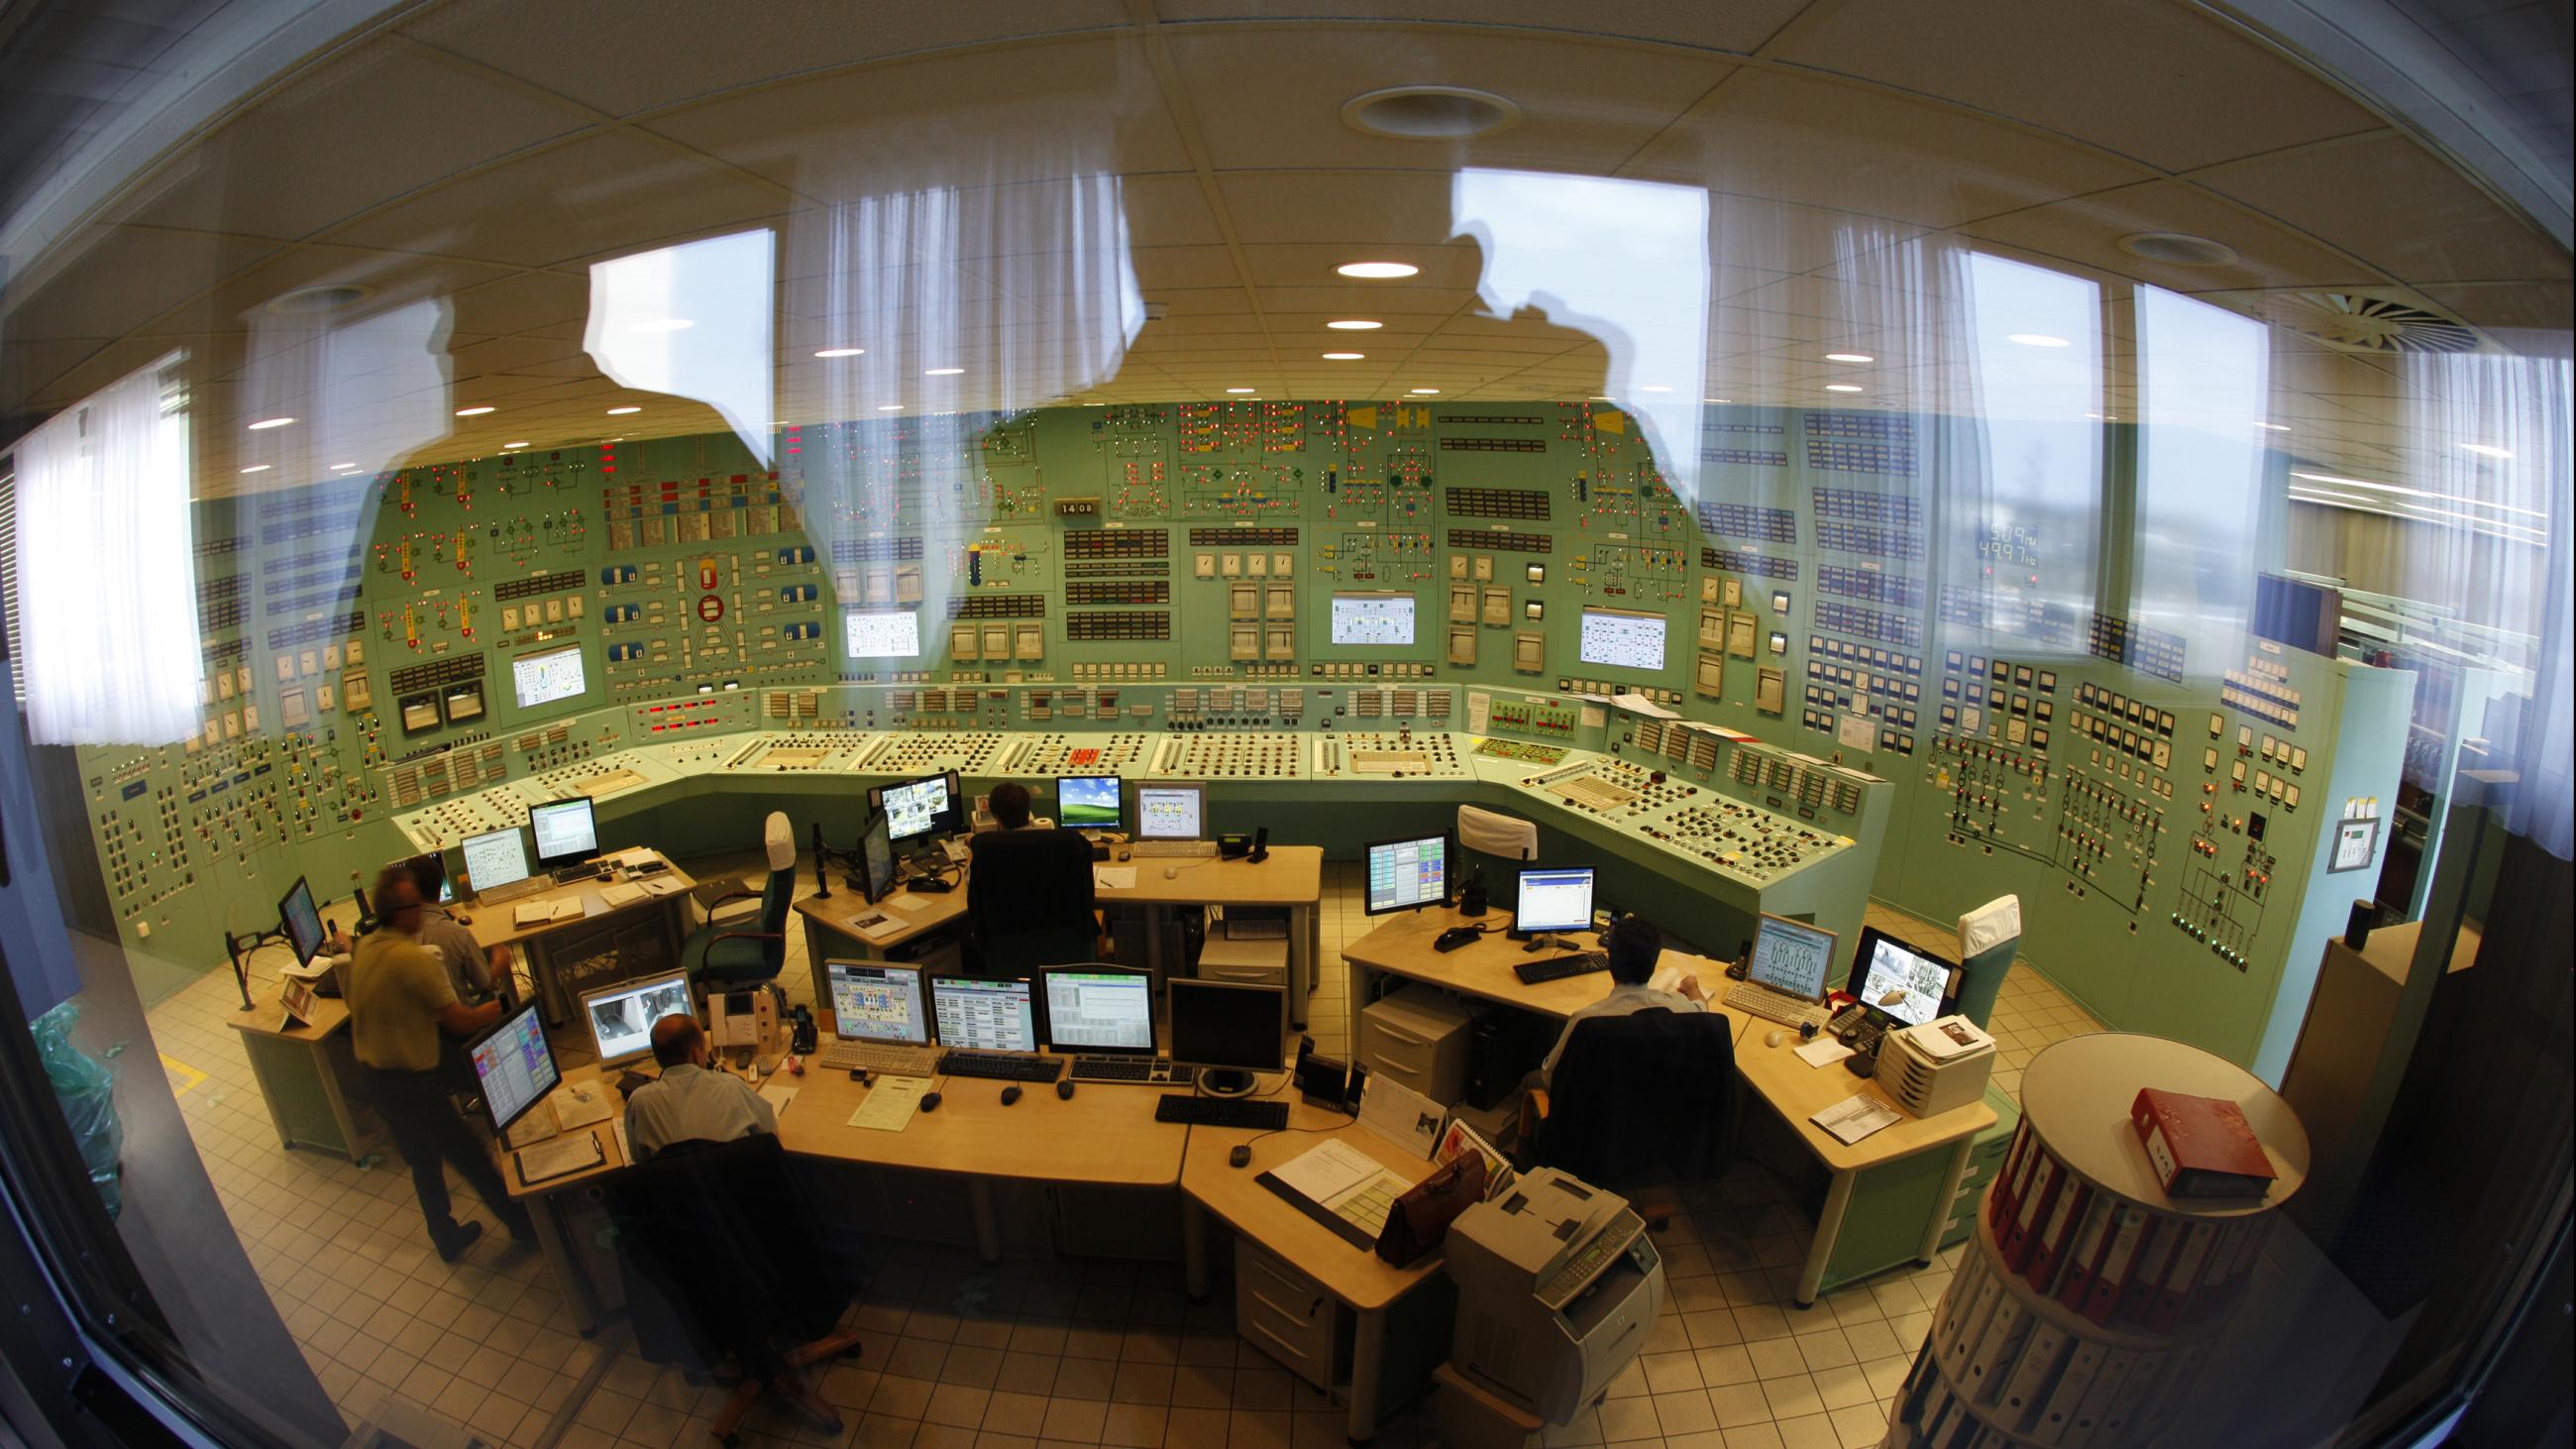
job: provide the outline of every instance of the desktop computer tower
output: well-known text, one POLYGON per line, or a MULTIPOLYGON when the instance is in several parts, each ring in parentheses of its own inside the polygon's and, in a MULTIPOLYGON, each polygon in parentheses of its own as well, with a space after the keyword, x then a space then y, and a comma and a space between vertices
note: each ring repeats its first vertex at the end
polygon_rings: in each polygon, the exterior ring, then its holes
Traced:
POLYGON ((1506 1102, 1518 1088, 1523 1078, 1544 1060, 1563 1024, 1552 1017, 1496 1005, 1481 1012, 1470 1023, 1466 1099, 1477 1111, 1488 1111, 1506 1102))

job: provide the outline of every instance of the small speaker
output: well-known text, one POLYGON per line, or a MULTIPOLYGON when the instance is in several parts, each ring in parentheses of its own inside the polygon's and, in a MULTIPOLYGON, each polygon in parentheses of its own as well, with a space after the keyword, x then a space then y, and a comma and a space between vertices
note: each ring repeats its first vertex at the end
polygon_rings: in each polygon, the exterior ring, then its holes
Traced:
POLYGON ((2360 952, 2365 948, 2375 920, 2375 904, 2371 899, 2354 899, 2348 917, 2347 928, 2343 938, 2344 943, 2351 951, 2360 952))
POLYGON ((1249 863, 1259 863, 1267 859, 1267 826, 1257 828, 1252 848, 1247 858, 1249 863))

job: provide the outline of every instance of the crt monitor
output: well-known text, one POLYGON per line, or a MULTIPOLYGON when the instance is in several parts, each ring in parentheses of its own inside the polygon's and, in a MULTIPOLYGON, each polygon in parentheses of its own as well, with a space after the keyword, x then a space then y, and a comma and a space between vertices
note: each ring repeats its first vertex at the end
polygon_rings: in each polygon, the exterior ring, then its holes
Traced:
POLYGON ((1254 1072, 1281 1070, 1285 1029, 1286 992, 1278 987, 1174 977, 1168 984, 1172 1059, 1202 1068, 1197 1083, 1202 1094, 1225 1096, 1247 1094, 1254 1086, 1254 1072))
POLYGON ((571 797, 534 806, 530 811, 530 827, 535 843, 538 868, 549 870, 587 860, 599 854, 593 801, 586 797, 571 797))
POLYGON ((460 846, 467 884, 478 893, 512 885, 527 878, 530 873, 523 834, 514 827, 467 837, 460 846))
POLYGON ((1766 914, 1758 922, 1748 973, 1750 980, 1811 1002, 1821 1001, 1826 993, 1828 976, 1835 953, 1836 934, 1809 924, 1766 914))
POLYGON ((1587 929, 1592 925, 1595 870, 1591 867, 1528 868, 1519 871, 1512 934, 1519 937, 1587 929))
POLYGON ((1446 833, 1368 843, 1365 850, 1365 914, 1376 915, 1437 905, 1446 907, 1450 901, 1450 870, 1454 852, 1446 833))
POLYGON ((944 976, 931 978, 931 995, 939 1044, 951 1049, 1002 1052, 1035 1052, 1040 1044, 1036 1025, 1032 981, 1026 977, 986 978, 944 976))
POLYGON ((923 969, 917 966, 872 961, 826 960, 826 975, 835 1032, 841 1040, 920 1046, 930 1042, 929 1007, 923 983, 923 969))
POLYGON ((1168 781, 1140 781, 1136 788, 1137 816, 1135 833, 1136 839, 1191 841, 1205 838, 1205 790, 1202 782, 1168 781))
POLYGON ((1058 776, 1056 823, 1061 828, 1117 831, 1124 828, 1122 781, 1117 775, 1100 776, 1058 776))
POLYGON ((1093 965, 1050 968, 1042 973, 1050 1045, 1056 1048, 1099 1054, 1150 1054, 1156 1049, 1152 1010, 1152 978, 1148 972, 1093 965))
POLYGON ((651 1054, 651 1032, 654 1024, 669 1015, 695 1015, 685 971, 674 971, 608 985, 582 994, 581 1003, 600 1067, 606 1068, 637 1060, 651 1054))
POLYGON ((860 874, 859 883, 868 900, 872 903, 892 894, 896 873, 896 855, 892 839, 889 818, 883 810, 871 813, 861 831, 859 840, 860 874))
POLYGON ((306 878, 299 877, 280 903, 280 916, 298 967, 308 965, 320 953, 325 937, 325 931, 306 878))
POLYGON ((543 1031, 538 1004, 533 998, 470 1043, 468 1053, 491 1126, 495 1132, 503 1132, 547 1096, 559 1082, 560 1075, 543 1031))
POLYGON ((952 834, 964 828, 958 777, 953 771, 880 787, 872 792, 872 804, 888 817, 890 839, 898 843, 938 834, 952 834))
POLYGON ((1924 1025, 1936 1019, 1951 1005, 1956 968, 1949 962, 1896 940, 1875 928, 1863 928, 1845 989, 1872 1013, 1901 1025, 1924 1025))

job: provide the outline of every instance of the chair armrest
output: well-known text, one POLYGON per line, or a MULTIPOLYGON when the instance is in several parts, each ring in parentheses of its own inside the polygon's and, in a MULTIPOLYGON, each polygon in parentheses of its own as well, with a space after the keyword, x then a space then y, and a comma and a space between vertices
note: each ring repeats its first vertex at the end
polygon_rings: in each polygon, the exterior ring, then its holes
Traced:
POLYGON ((750 931, 723 931, 709 939, 709 944, 732 939, 747 939, 766 942, 782 942, 786 939, 783 933, 756 932, 750 931))
POLYGON ((1519 1170, 1528 1170, 1534 1156, 1537 1134, 1549 1115, 1551 1104, 1547 1090, 1536 1088, 1525 1091, 1521 1099, 1515 1133, 1514 1166, 1519 1170))

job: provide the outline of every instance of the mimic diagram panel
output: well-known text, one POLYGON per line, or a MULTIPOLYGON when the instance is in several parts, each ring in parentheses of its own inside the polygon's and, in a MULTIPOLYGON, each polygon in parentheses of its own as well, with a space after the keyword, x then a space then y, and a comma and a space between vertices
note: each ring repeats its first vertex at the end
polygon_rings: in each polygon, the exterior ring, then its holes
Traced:
POLYGON ((1759 891, 1839 857, 1854 779, 1888 779, 1874 892, 1939 920, 2010 890, 2024 899, 2028 953, 2112 1024, 2167 1031, 2243 1057, 2307 932, 2332 844, 2375 853, 2374 814, 2395 791, 2344 768, 2379 752, 2382 707, 2351 668, 2096 598, 2097 510, 2010 510, 1985 498, 1973 423, 1877 410, 1707 408, 1683 488, 1618 407, 1602 403, 1432 403, 1417 399, 1205 402, 1052 408, 1008 417, 904 415, 780 427, 762 459, 728 435, 616 442, 355 474, 198 505, 203 725, 183 744, 80 752, 100 866, 129 948, 202 970, 222 929, 260 926, 298 874, 337 898, 415 835, 524 823, 528 806, 576 792, 614 808, 705 770, 887 777, 953 767, 978 777, 1147 772, 1250 790, 1263 782, 1456 780, 1505 759, 1541 774, 1552 750, 1608 751, 1533 797, 1759 891))

